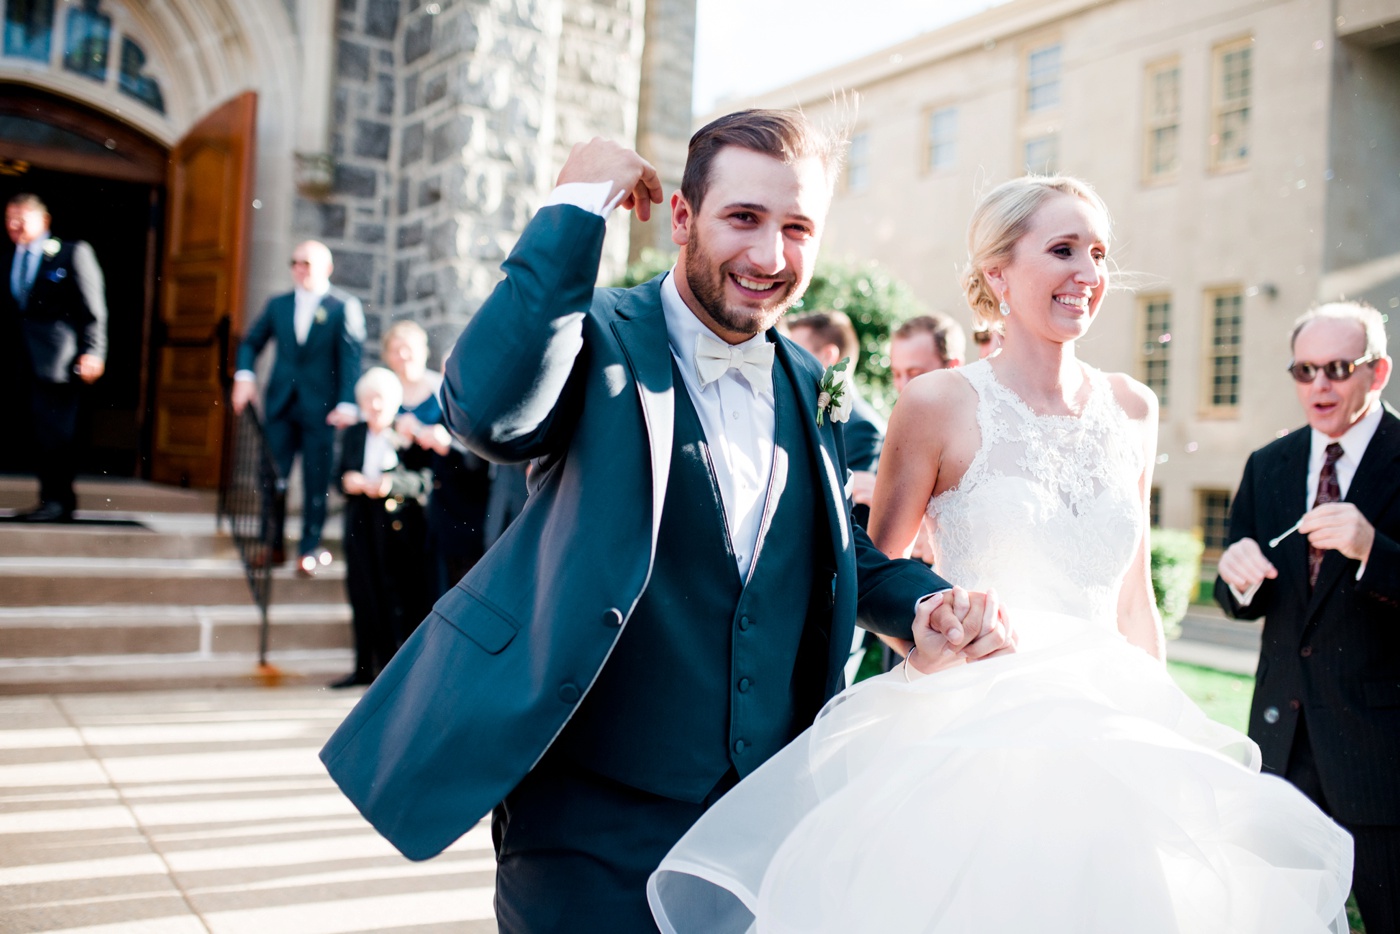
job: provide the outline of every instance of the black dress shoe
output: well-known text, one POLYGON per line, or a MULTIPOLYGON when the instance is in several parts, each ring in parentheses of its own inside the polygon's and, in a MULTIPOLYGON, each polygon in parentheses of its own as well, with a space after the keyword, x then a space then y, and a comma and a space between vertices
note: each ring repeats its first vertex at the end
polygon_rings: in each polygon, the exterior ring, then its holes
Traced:
POLYGON ((56 502, 45 502, 34 510, 20 514, 16 517, 19 521, 40 523, 73 522, 73 512, 56 502))
POLYGON ((366 673, 356 671, 338 680, 331 682, 328 686, 333 689, 342 689, 357 686, 363 686, 372 683, 373 677, 366 673))

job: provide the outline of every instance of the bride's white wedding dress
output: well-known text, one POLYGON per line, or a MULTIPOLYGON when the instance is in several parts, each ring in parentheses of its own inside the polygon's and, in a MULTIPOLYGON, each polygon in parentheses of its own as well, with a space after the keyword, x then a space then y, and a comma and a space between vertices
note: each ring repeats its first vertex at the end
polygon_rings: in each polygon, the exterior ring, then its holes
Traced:
POLYGON ((1246 736, 1209 720, 1172 682, 1160 663, 1121 638, 1114 623, 1118 592, 1141 535, 1141 444, 1103 374, 1090 370, 1091 394, 1080 416, 1037 416, 981 362, 959 369, 977 391, 981 448, 959 485, 929 502, 940 573, 971 590, 997 589, 1022 640, 1017 654, 963 665, 906 684, 898 671, 854 686, 830 702, 812 727, 714 806, 669 854, 650 880, 648 897, 664 934, 768 932, 943 932, 959 934, 1249 932, 1272 934, 1342 932, 1352 865, 1351 838, 1290 785, 1259 773, 1259 750, 1246 736))

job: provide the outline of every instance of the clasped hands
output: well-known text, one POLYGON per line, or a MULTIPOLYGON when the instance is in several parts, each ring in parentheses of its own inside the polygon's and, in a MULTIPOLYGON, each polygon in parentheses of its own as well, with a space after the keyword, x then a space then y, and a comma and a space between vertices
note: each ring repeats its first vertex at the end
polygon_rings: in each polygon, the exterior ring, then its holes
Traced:
MULTIPOLYGON (((1362 562, 1368 561, 1375 534, 1374 527, 1353 503, 1335 502, 1315 507, 1303 516, 1298 525, 1298 532, 1306 536, 1310 545, 1321 550, 1336 550, 1348 558, 1362 562)), ((1266 579, 1276 579, 1279 573, 1255 539, 1243 538, 1233 544, 1222 554, 1217 567, 1220 577, 1240 594, 1247 594, 1266 579)))
POLYGON ((972 593, 958 586, 925 599, 918 604, 912 628, 914 641, 893 640, 894 644, 902 649, 911 667, 925 674, 973 661, 1015 652, 1017 636, 994 591, 972 593))

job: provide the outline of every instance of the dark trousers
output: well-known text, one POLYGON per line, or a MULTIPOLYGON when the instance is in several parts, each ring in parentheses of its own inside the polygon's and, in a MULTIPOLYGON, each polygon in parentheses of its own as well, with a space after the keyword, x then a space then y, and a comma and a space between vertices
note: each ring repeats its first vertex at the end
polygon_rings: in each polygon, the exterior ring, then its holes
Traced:
POLYGON ((670 849, 713 803, 738 781, 732 771, 701 804, 682 802, 634 789, 575 766, 563 757, 549 752, 493 813, 492 830, 498 862, 495 905, 500 934, 653 934, 657 931, 645 895, 647 879, 670 849))
POLYGON ((410 498, 387 512, 384 500, 356 494, 346 498, 343 540, 346 568, 346 590, 351 604, 357 675, 369 678, 377 676, 430 610, 435 598, 430 570, 424 549, 425 523, 422 507, 410 498))
MULTIPOLYGON (((318 424, 306 423, 289 416, 267 418, 265 429, 268 445, 280 475, 284 478, 289 476, 296 454, 301 453, 303 479, 302 532, 298 553, 302 555, 318 551, 325 522, 335 436, 335 429, 322 421, 318 424)), ((280 542, 284 539, 283 529, 274 530, 273 541, 280 542)))
MULTIPOLYGON (((1400 934, 1400 827, 1381 825, 1359 825, 1336 819, 1354 838, 1354 868, 1352 888, 1367 934, 1400 934)), ((1332 813, 1322 788, 1305 721, 1301 713, 1285 776, 1326 813, 1332 813)))
POLYGON ((40 485, 40 499, 42 504, 57 503, 68 513, 76 508, 74 482, 76 471, 76 441, 79 389, 77 382, 57 383, 32 378, 30 386, 30 415, 35 444, 36 459, 35 466, 40 485))

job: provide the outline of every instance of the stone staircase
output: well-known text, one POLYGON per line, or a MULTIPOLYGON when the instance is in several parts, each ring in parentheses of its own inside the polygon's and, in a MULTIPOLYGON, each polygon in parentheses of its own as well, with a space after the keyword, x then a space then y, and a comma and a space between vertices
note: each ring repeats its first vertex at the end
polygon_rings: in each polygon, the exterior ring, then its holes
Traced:
MULTIPOLYGON (((78 523, 40 526, 0 520, 0 694, 227 686, 267 683, 324 683, 350 670, 353 658, 343 564, 339 560, 312 580, 298 579, 289 566, 274 570, 267 670, 257 668, 261 620, 231 538, 216 526, 214 494, 130 481, 79 481, 78 523)), ((26 508, 36 500, 33 481, 0 476, 0 518, 26 508)), ((338 552, 338 531, 327 545, 338 552)), ((290 519, 289 534, 296 535, 295 519, 290 519)))

